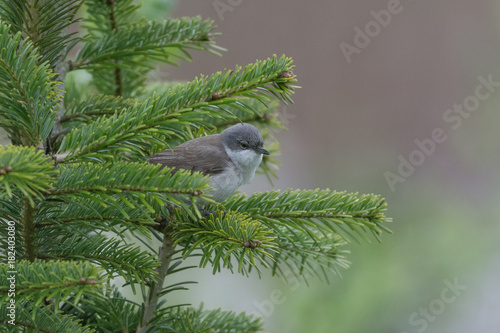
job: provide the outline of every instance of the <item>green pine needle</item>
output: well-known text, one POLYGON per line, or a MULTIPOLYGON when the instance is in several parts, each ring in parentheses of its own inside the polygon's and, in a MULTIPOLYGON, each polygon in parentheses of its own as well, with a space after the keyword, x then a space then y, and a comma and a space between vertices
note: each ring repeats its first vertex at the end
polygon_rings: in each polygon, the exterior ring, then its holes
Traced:
POLYGON ((190 60, 191 58, 185 49, 209 50, 216 53, 214 43, 210 40, 216 35, 212 32, 215 27, 212 20, 203 20, 199 17, 194 18, 169 19, 162 23, 144 21, 117 29, 99 38, 89 36, 84 46, 80 51, 73 65, 73 69, 95 69, 108 66, 130 68, 138 65, 142 66, 142 56, 177 65, 177 60, 190 60), (111 60, 121 60, 112 64, 111 60))
POLYGON ((2 332, 18 332, 22 329, 23 332, 61 332, 84 333, 96 333, 93 329, 88 327, 82 326, 81 320, 74 316, 70 315, 65 315, 61 312, 55 313, 50 306, 38 306, 34 307, 32 303, 25 300, 18 300, 15 305, 16 312, 15 313, 16 317, 13 324, 9 323, 10 319, 8 315, 10 312, 7 306, 0 307, 0 327, 3 329, 2 332))
MULTIPOLYGON (((171 168, 164 168, 160 170, 160 165, 151 165, 143 163, 127 163, 123 162, 114 164, 94 164, 86 163, 65 165, 61 166, 61 174, 54 186, 49 192, 51 197, 70 202, 79 198, 92 200, 104 207, 110 205, 119 210, 121 201, 132 207, 145 207, 152 215, 156 211, 148 202, 154 201, 158 202, 163 206, 165 201, 178 205, 187 209, 192 206, 186 203, 184 199, 195 197, 205 198, 204 193, 208 187, 209 178, 199 173, 191 173, 183 170, 173 173, 171 168)), ((125 211, 121 211, 126 219, 131 218, 125 211)))
POLYGON ((124 244, 119 240, 101 235, 87 237, 77 236, 67 237, 59 241, 53 247, 46 247, 39 252, 38 258, 42 259, 79 260, 85 260, 103 268, 107 273, 110 279, 118 276, 122 276, 130 283, 135 291, 134 284, 150 280, 156 276, 155 268, 159 265, 158 261, 148 252, 141 251, 141 249, 130 244, 124 244))
POLYGON ((33 148, 9 145, 4 147, 0 145, 0 199, 8 198, 12 198, 16 190, 22 192, 25 197, 30 201, 31 205, 34 205, 34 200, 39 199, 51 189, 55 181, 54 177, 58 174, 51 159, 44 155, 42 151, 37 151, 33 148))
POLYGON ((239 273, 246 274, 253 268, 259 269, 259 263, 268 266, 267 261, 272 259, 276 249, 275 237, 269 229, 245 215, 234 212, 212 214, 201 221, 181 222, 177 225, 173 236, 176 243, 180 243, 184 246, 183 257, 186 258, 197 249, 201 250, 203 254, 200 261, 200 266, 204 267, 211 264, 214 274, 223 268, 227 268, 232 271, 236 266, 239 273))
POLYGON ((14 143, 35 146, 39 146, 51 133, 61 97, 57 92, 59 82, 53 81, 54 73, 50 68, 48 63, 42 63, 42 58, 35 49, 32 42, 27 39, 22 39, 22 32, 12 34, 8 25, 0 20, 0 83, 0 126, 6 129, 14 143))
POLYGON ((2 20, 11 25, 13 32, 22 35, 22 39, 27 38, 39 50, 39 59, 37 59, 37 64, 49 63, 52 70, 59 63, 76 44, 80 39, 76 33, 65 33, 69 26, 80 20, 76 14, 83 1, 81 0, 61 0, 39 1, 13 0, 2 0, 0 3, 0 16, 2 20))
POLYGON ((157 326, 163 325, 168 331, 182 333, 198 332, 202 333, 219 332, 249 333, 261 331, 263 324, 262 320, 244 312, 238 314, 232 311, 224 311, 220 308, 211 310, 204 310, 202 303, 198 309, 192 308, 178 307, 166 312, 167 316, 160 316, 154 320, 153 324, 157 326))
POLYGON ((155 141, 160 142, 157 134, 167 139, 185 137, 186 127, 204 127, 208 125, 206 118, 231 119, 238 119, 226 108, 233 107, 248 113, 255 113, 250 100, 256 99, 264 103, 269 103, 275 100, 287 101, 295 88, 292 84, 296 81, 294 76, 282 77, 282 73, 288 73, 294 68, 291 58, 275 57, 251 64, 244 68, 238 67, 233 71, 227 70, 213 74, 209 77, 202 76, 184 85, 178 85, 171 89, 168 94, 147 100, 141 104, 134 104, 131 108, 118 111, 112 116, 99 118, 92 122, 73 130, 64 137, 59 149, 59 154, 66 154, 63 163, 84 159, 102 160, 115 158, 115 154, 131 154, 135 156, 143 156, 146 150, 152 148, 155 141), (280 88, 278 97, 261 92, 258 87, 275 86, 280 88))
MULTIPOLYGON (((72 304, 76 306, 80 300, 82 293, 92 296, 99 296, 99 289, 103 287, 100 285, 106 281, 102 276, 102 271, 88 263, 84 262, 60 261, 46 261, 36 260, 32 262, 22 260, 15 263, 16 299, 30 301, 36 306, 43 304, 44 300, 54 299, 56 304, 63 302, 71 296, 75 297, 72 304)), ((11 298, 8 294, 10 283, 7 277, 12 276, 12 269, 6 264, 0 264, 0 304, 11 298)))
POLYGON ((233 196, 221 205, 226 209, 249 213, 250 217, 260 221, 270 228, 283 227, 292 229, 307 233, 313 228, 326 233, 332 232, 354 240, 360 238, 369 241, 365 234, 372 233, 378 241, 383 231, 391 232, 385 225, 393 220, 384 216, 387 205, 384 199, 376 195, 358 195, 357 193, 335 192, 328 190, 295 190, 289 189, 283 192, 278 190, 264 193, 255 193, 248 197, 242 194, 233 196))

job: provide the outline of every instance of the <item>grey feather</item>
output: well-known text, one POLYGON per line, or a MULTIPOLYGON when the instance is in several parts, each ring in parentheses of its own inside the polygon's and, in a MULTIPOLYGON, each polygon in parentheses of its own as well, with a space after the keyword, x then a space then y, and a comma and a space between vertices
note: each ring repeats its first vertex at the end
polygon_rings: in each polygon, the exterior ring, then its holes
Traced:
POLYGON ((177 169, 184 169, 193 172, 199 171, 207 175, 215 175, 223 172, 226 167, 232 163, 223 146, 221 139, 220 134, 215 134, 209 136, 201 137, 184 143, 176 147, 162 151, 150 157, 147 161, 151 164, 159 164, 177 169))

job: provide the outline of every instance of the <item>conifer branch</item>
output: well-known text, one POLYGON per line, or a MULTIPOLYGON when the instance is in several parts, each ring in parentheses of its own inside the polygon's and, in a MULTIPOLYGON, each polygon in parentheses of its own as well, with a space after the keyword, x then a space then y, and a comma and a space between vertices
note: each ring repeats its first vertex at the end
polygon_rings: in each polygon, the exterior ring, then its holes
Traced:
POLYGON ((248 197, 241 195, 233 196, 223 203, 225 209, 248 213, 248 215, 280 233, 279 227, 284 227, 308 233, 310 227, 325 232, 332 232, 354 240, 358 240, 354 234, 367 241, 366 233, 371 232, 378 241, 383 231, 391 232, 385 225, 393 220, 384 216, 387 204, 384 199, 375 195, 358 195, 357 193, 333 192, 329 190, 311 190, 303 191, 290 189, 283 192, 275 191, 260 193, 255 193, 248 197))
POLYGON ((112 8, 109 12, 112 32, 100 38, 92 37, 84 46, 73 63, 73 69, 95 69, 101 66, 117 68, 129 68, 135 65, 144 65, 139 56, 146 56, 152 59, 176 64, 176 59, 190 60, 190 56, 185 49, 193 49, 208 50, 216 53, 214 44, 211 40, 216 34, 212 33, 214 26, 213 21, 209 20, 203 21, 200 17, 194 18, 171 19, 162 23, 152 22, 141 22, 118 29, 114 17, 114 12, 112 8), (120 58, 119 62, 109 62, 120 58))
POLYGON ((117 276, 123 276, 127 281, 131 283, 134 290, 134 283, 141 283, 144 281, 148 281, 156 277, 155 269, 158 265, 157 260, 148 252, 141 251, 139 247, 135 247, 129 244, 122 244, 119 240, 100 235, 89 237, 73 236, 62 240, 52 247, 47 247, 37 253, 37 259, 44 259, 85 260, 92 262, 105 269, 110 278, 117 276))
POLYGON ((0 81, 4 83, 0 85, 0 126, 6 129, 14 142, 26 145, 38 147, 46 140, 52 129, 61 97, 55 92, 59 82, 52 81, 54 74, 47 63, 40 64, 42 59, 34 49, 33 44, 27 39, 21 41, 21 32, 12 35, 9 28, 4 22, 0 21, 0 81))
POLYGON ((194 332, 223 332, 252 333, 257 332, 262 330, 263 323, 261 319, 245 313, 236 314, 234 311, 223 311, 222 309, 204 310, 202 303, 198 309, 179 307, 171 310, 166 318, 162 317, 158 318, 156 323, 159 327, 162 324, 167 327, 173 332, 185 333, 194 332))
POLYGON ((109 116, 126 109, 128 109, 139 103, 137 100, 131 99, 126 99, 120 96, 98 95, 93 95, 88 98, 78 101, 79 100, 72 101, 67 108, 65 116, 61 120, 62 123, 73 121, 88 122, 91 120, 95 120, 95 117, 102 116, 109 116))
MULTIPOLYGON (((147 195, 160 206, 164 206, 164 201, 168 201, 185 208, 191 207, 182 198, 189 199, 193 197, 198 197, 209 200, 203 193, 208 188, 209 178, 199 173, 191 173, 183 170, 174 173, 172 168, 160 169, 160 165, 152 165, 141 163, 124 163, 98 165, 88 163, 80 164, 73 164, 61 166, 61 173, 53 189, 45 191, 49 195, 58 199, 72 201, 78 198, 91 200, 101 203, 111 204, 116 208, 120 208, 118 203, 122 201, 131 208, 144 207, 152 213, 156 210, 149 204, 147 195)), ((126 218, 130 217, 125 213, 126 218)))
MULTIPOLYGON (((64 232, 70 232, 76 228, 95 232, 101 230, 106 232, 111 231, 119 235, 125 230, 133 234, 141 234, 150 237, 149 227, 153 227, 159 224, 151 215, 151 212, 143 206, 133 205, 129 201, 119 200, 114 201, 115 197, 111 197, 113 201, 102 198, 102 202, 87 198, 65 200, 64 208, 52 205, 50 201, 41 203, 37 216, 35 227, 38 233, 38 237, 42 238, 51 234, 55 229, 64 232)), ((147 195, 144 199, 149 205, 157 210, 156 205, 160 206, 153 197, 147 195)), ((64 196, 58 198, 64 199, 64 196)), ((160 199, 164 199, 162 195, 160 199)))
MULTIPOLYGON (((122 0, 118 1, 110 0, 86 0, 87 5, 88 15, 85 17, 83 26, 87 28, 89 34, 86 38, 86 43, 93 43, 107 37, 108 36, 112 38, 117 35, 120 30, 128 28, 130 23, 135 21, 137 16, 136 12, 139 5, 133 4, 132 0, 122 0)), ((131 95, 131 92, 140 88, 145 77, 146 72, 139 69, 144 63, 131 70, 126 73, 124 69, 119 67, 121 59, 112 59, 109 63, 97 70, 92 71, 94 82, 101 92, 105 94, 118 96, 131 95), (140 72, 139 76, 133 71, 140 72), (126 88, 131 91, 125 91, 126 88)), ((79 69, 81 65, 77 62, 72 64, 72 70, 79 69)), ((117 49, 112 47, 110 51, 114 52, 117 49)), ((147 66, 149 70, 152 68, 147 66)))
POLYGON ((44 193, 52 188, 54 177, 57 173, 53 165, 52 161, 39 150, 38 151, 33 147, 24 147, 8 145, 4 147, 0 145, 0 186, 2 189, 0 193, 0 199, 6 197, 13 198, 15 191, 20 191, 33 207, 35 203, 35 199, 41 199, 44 193))
POLYGON ((175 252, 175 245, 171 235, 171 231, 167 229, 164 232, 163 242, 158 254, 160 265, 157 270, 158 274, 156 278, 150 283, 148 293, 144 300, 142 313, 143 313, 140 323, 137 329, 136 333, 145 333, 149 330, 151 321, 154 317, 160 296, 162 292, 164 281, 167 275, 172 258, 175 252))
POLYGON ((322 233, 316 230, 312 230, 308 233, 294 231, 284 228, 277 240, 278 245, 278 249, 277 253, 270 264, 273 275, 278 275, 287 280, 290 273, 307 281, 308 276, 314 275, 329 282, 329 271, 340 275, 338 268, 347 269, 350 265, 345 256, 350 252, 341 248, 348 243, 341 236, 331 233, 322 233))
POLYGON ((264 267, 272 268, 272 273, 287 277, 283 267, 288 267, 293 274, 307 278, 304 273, 314 274, 328 281, 327 271, 338 272, 338 267, 347 268, 349 264, 345 257, 346 251, 340 248, 346 244, 345 236, 355 239, 353 233, 368 241, 365 232, 372 232, 378 240, 382 231, 390 232, 384 224, 391 221, 383 215, 386 204, 379 196, 338 193, 326 190, 304 191, 288 190, 282 193, 275 191, 263 193, 256 193, 247 198, 243 195, 237 195, 230 198, 219 207, 225 209, 227 213, 209 217, 201 221, 182 222, 174 233, 174 240, 184 246, 183 256, 190 255, 196 248, 202 251, 200 266, 203 267, 210 263, 215 274, 222 268, 234 269, 230 259, 235 258, 238 265, 238 271, 247 274, 253 267, 260 271, 258 263, 264 267))
POLYGON ((63 61, 67 53, 77 44, 80 39, 76 33, 67 34, 66 30, 71 24, 76 23, 79 19, 76 14, 83 1, 79 0, 7 0, 9 1, 2 0, 0 3, 0 13, 3 20, 10 24, 14 33, 21 33, 23 39, 29 39, 39 51, 40 58, 36 63, 40 65, 48 61, 53 71, 59 62, 63 61))
POLYGON ((218 273, 223 267, 232 270, 237 266, 237 271, 246 275, 255 267, 260 273, 259 263, 268 268, 267 260, 272 261, 277 249, 274 235, 271 230, 245 215, 234 212, 220 212, 216 216, 212 215, 200 221, 183 221, 176 225, 176 230, 173 234, 175 242, 182 244, 184 248, 182 254, 185 259, 197 249, 201 249, 200 267, 204 267, 210 264, 213 268, 213 274, 218 273), (237 263, 233 264, 232 259, 237 263))
POLYGON ((178 60, 190 60, 189 49, 207 50, 218 55, 217 48, 212 40, 216 34, 212 32, 214 26, 212 21, 203 21, 199 18, 185 18, 161 22, 148 22, 144 20, 138 20, 137 7, 131 0, 110 1, 104 0, 87 0, 89 15, 86 19, 86 26, 90 33, 85 40, 86 44, 71 69, 86 68, 93 74, 93 82, 103 94, 114 95, 121 90, 120 96, 140 96, 148 74, 155 66, 157 62, 173 63, 177 64, 178 60))
MULTIPOLYGON (((147 220, 139 220, 121 219, 117 217, 110 217, 106 218, 99 216, 90 216, 86 215, 81 217, 75 217, 64 219, 57 220, 57 221, 52 218, 53 221, 49 222, 42 222, 36 223, 35 228, 51 227, 62 224, 77 223, 81 224, 87 222, 93 223, 101 221, 106 223, 113 222, 119 220, 125 223, 129 223, 133 225, 138 225, 145 224, 147 220)), ((106 224, 106 227, 109 227, 109 224, 106 224)), ((98 228, 98 223, 95 227, 98 228)))
POLYGON ((180 194, 194 196, 199 196, 203 194, 201 190, 165 188, 159 189, 156 187, 132 187, 128 185, 123 186, 119 186, 113 185, 104 186, 99 185, 99 186, 94 188, 90 187, 80 187, 60 189, 50 189, 46 191, 46 194, 54 196, 63 195, 69 195, 81 192, 95 193, 96 192, 114 192, 126 192, 124 191, 133 192, 151 192, 173 194, 180 194))
POLYGON ((111 289, 103 289, 102 297, 94 299, 90 302, 83 303, 77 308, 65 303, 63 307, 64 313, 70 313, 77 316, 81 313, 100 313, 99 318, 87 318, 87 325, 99 329, 100 332, 115 332, 118 330, 121 332, 135 332, 139 322, 139 311, 140 307, 137 303, 127 299, 115 288, 111 289))
MULTIPOLYGON (((51 138, 49 141, 47 136, 41 138, 41 141, 34 143, 39 149, 46 140, 46 149, 51 152, 51 145, 54 138, 61 132, 62 128, 59 122, 60 117, 64 114, 63 96, 65 77, 70 65, 64 61, 66 55, 80 39, 75 33, 67 34, 67 27, 79 20, 75 16, 83 0, 22 1, 18 0, 6 2, 0 0, 0 10, 2 18, 11 25, 13 31, 22 35, 23 39, 32 41, 33 46, 37 48, 39 57, 34 64, 39 65, 43 65, 49 67, 57 73, 52 74, 58 77, 57 87, 56 91, 61 95, 56 108, 56 118, 51 129, 51 138)), ((44 100, 43 96, 40 100, 44 100)), ((33 96, 29 94, 26 96, 33 96)))
MULTIPOLYGON (((16 302, 16 318, 14 322, 15 327, 24 331, 48 333, 61 332, 84 333, 92 333, 96 331, 88 327, 84 327, 75 316, 65 315, 59 313, 55 313, 50 307, 46 306, 34 307, 33 304, 25 300, 20 300, 16 302)), ((7 321, 11 320, 8 316, 9 310, 6 305, 5 306, 0 307, 0 326, 8 327, 13 325, 7 321)))
MULTIPOLYGON (((71 295, 76 296, 73 304, 77 305, 81 296, 81 292, 84 291, 90 295, 98 296, 99 292, 100 284, 106 281, 101 277, 101 271, 88 263, 65 262, 59 261, 44 261, 36 260, 32 262, 23 260, 16 263, 16 298, 32 301, 35 307, 40 305, 44 299, 56 299, 56 304, 67 299, 71 295), (38 274, 32 274, 35 270, 38 274)), ((9 298, 8 294, 10 284, 7 279, 10 269, 7 264, 0 264, 0 303, 9 298)))
POLYGON ((111 152, 127 152, 139 154, 146 147, 151 147, 151 142, 159 140, 155 135, 160 134, 169 138, 181 136, 186 126, 206 126, 205 119, 210 117, 235 119, 233 115, 226 110, 226 106, 234 107, 245 112, 257 112, 252 108, 250 100, 255 99, 264 103, 279 99, 284 102, 289 101, 295 87, 291 84, 296 81, 294 76, 282 77, 282 72, 289 72, 293 67, 292 60, 283 56, 279 60, 277 57, 246 66, 244 69, 238 67, 233 71, 228 70, 214 74, 209 77, 201 77, 185 85, 180 85, 173 88, 168 95, 149 100, 108 118, 99 118, 94 122, 83 126, 66 135, 59 149, 59 154, 68 153, 60 162, 65 163, 76 159, 102 157, 111 152), (274 86, 277 93, 269 95, 258 87, 274 86), (214 93, 220 94, 220 98, 213 100, 214 93))
POLYGON ((133 0, 86 0, 85 3, 88 14, 84 18, 82 26, 87 29, 90 35, 95 38, 112 32, 116 29, 124 28, 137 21, 137 10, 141 4, 135 4, 133 0), (114 20, 110 20, 110 12, 112 8, 114 12, 113 14, 114 20), (115 27, 111 26, 114 21, 115 27))

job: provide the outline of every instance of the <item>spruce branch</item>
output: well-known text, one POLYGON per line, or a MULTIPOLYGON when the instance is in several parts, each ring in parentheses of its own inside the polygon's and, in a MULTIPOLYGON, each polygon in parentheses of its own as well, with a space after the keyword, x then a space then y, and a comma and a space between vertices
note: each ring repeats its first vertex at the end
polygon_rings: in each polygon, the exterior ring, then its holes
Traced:
POLYGON ((84 333, 91 333, 96 332, 90 328, 83 326, 75 316, 68 315, 64 315, 60 313, 56 313, 48 306, 33 307, 33 304, 25 300, 20 300, 16 302, 16 318, 13 327, 11 323, 8 323, 9 319, 8 315, 10 311, 6 306, 0 307, 0 327, 21 329, 27 332, 39 332, 46 333, 61 332, 84 333))
POLYGON ((231 197, 221 205, 227 210, 236 210, 242 213, 246 212, 251 217, 274 229, 279 235, 280 231, 276 226, 283 227, 302 232, 309 233, 309 228, 313 228, 323 232, 331 232, 356 240, 358 239, 354 234, 369 242, 366 233, 372 233, 378 241, 383 231, 392 232, 384 225, 392 221, 384 215, 387 205, 384 199, 375 195, 358 195, 357 193, 335 192, 328 190, 296 190, 288 189, 282 193, 278 191, 274 191, 262 193, 255 193, 248 197, 242 194, 231 197))
POLYGON ((0 145, 0 199, 6 198, 13 198, 15 191, 20 191, 28 201, 31 206, 35 206, 35 199, 42 199, 43 195, 52 188, 54 181, 54 176, 58 174, 57 170, 54 167, 52 161, 39 150, 38 151, 33 147, 24 147, 9 145, 4 147, 0 145))
POLYGON ((168 316, 163 316, 156 318, 155 326, 164 327, 170 332, 184 333, 197 332, 223 332, 246 333, 254 333, 262 330, 263 323, 261 319, 245 313, 245 312, 238 314, 232 311, 224 311, 219 308, 211 310, 204 310, 202 303, 198 309, 193 308, 177 307, 168 312, 168 316))
POLYGON ((80 309, 74 307, 68 304, 63 305, 63 311, 77 316, 81 315, 81 311, 88 314, 99 314, 99 319, 94 315, 87 316, 86 326, 93 328, 98 332, 115 332, 119 329, 119 332, 135 332, 138 325, 140 316, 139 311, 140 307, 137 303, 127 299, 115 288, 104 290, 102 297, 94 299, 90 302, 86 302, 80 305, 80 309))
POLYGON ((110 152, 124 152, 142 155, 145 148, 151 146, 152 142, 162 143, 155 135, 160 134, 167 138, 178 137, 182 138, 186 127, 195 126, 202 128, 206 126, 205 119, 212 117, 236 119, 225 107, 229 106, 251 113, 257 112, 252 108, 251 100, 255 99, 264 103, 276 100, 289 101, 295 87, 291 84, 296 81, 294 77, 282 77, 282 73, 293 69, 292 60, 283 56, 279 59, 276 57, 251 64, 244 68, 238 67, 233 71, 227 70, 213 74, 209 77, 202 76, 189 83, 172 88, 169 94, 152 99, 107 118, 99 118, 94 122, 75 129, 65 136, 59 149, 59 154, 68 154, 61 158, 62 163, 70 162, 76 159, 89 158, 102 158, 109 154, 109 158, 113 157, 110 152), (264 91, 257 88, 272 86, 279 92, 269 95, 264 91), (215 93, 219 94, 221 98, 213 99, 215 93))
MULTIPOLYGON (((74 198, 76 199, 66 200, 64 205, 55 205, 50 201, 45 201, 40 204, 35 224, 39 237, 43 239, 49 236, 56 229, 67 233, 78 228, 83 230, 112 232, 118 235, 122 235, 126 231, 134 235, 144 235, 150 238, 150 232, 149 227, 157 226, 158 222, 152 217, 150 211, 141 206, 138 207, 122 200, 114 201, 110 202, 104 199, 102 203, 86 198, 74 198)), ((156 200, 150 195, 146 195, 145 199, 148 205, 155 207, 156 200)))
POLYGON ((237 271, 246 275, 255 267, 260 273, 259 263, 269 268, 267 261, 272 261, 277 247, 272 231, 257 221, 250 218, 246 215, 235 212, 219 213, 215 216, 212 214, 199 221, 185 221, 179 222, 173 235, 176 244, 182 244, 184 248, 182 254, 184 259, 191 255, 197 248, 203 252, 200 261, 200 268, 211 264, 214 274, 218 272, 223 268, 227 268, 232 271, 237 265, 237 271), (232 259, 236 262, 234 266, 232 259))
MULTIPOLYGON (((116 36, 123 28, 127 29, 131 23, 136 21, 138 5, 134 5, 132 0, 113 1, 111 0, 87 0, 87 6, 88 14, 85 18, 83 26, 87 28, 89 34, 86 38, 86 42, 90 43, 101 40, 107 36, 116 36)), ((146 74, 153 68, 145 58, 143 62, 132 70, 126 70, 118 66, 121 60, 113 59, 106 67, 106 65, 99 70, 93 70, 92 72, 95 84, 104 94, 119 96, 130 96, 133 92, 141 87, 146 78, 146 74)), ((78 69, 81 65, 72 63, 72 69, 78 69)))
MULTIPOLYGON (((67 297, 74 296, 73 305, 77 305, 83 292, 90 296, 99 297, 99 290, 105 281, 101 276, 101 270, 87 263, 83 262, 42 261, 36 260, 32 262, 21 260, 16 263, 16 298, 33 302, 34 306, 39 306, 46 299, 56 299, 55 304, 66 301, 67 297)), ((0 264, 0 303, 4 302, 10 298, 9 293, 9 288, 10 284, 7 279, 10 269, 7 264, 0 264)))
POLYGON ((68 106, 65 114, 61 119, 61 123, 77 122, 77 125, 81 123, 88 123, 94 121, 97 117, 104 116, 111 116, 117 112, 121 112, 134 106, 138 101, 131 99, 126 99, 120 96, 98 95, 93 95, 86 99, 78 101, 76 100, 71 102, 68 106))
POLYGON ((202 252, 199 266, 203 267, 210 263, 215 273, 224 268, 234 269, 230 258, 235 258, 238 265, 238 271, 247 274, 254 267, 260 271, 257 264, 272 269, 272 273, 286 278, 289 272, 297 276, 301 276, 307 279, 307 274, 314 274, 328 281, 327 270, 338 274, 338 267, 347 268, 349 264, 345 256, 348 252, 341 248, 346 244, 345 236, 353 237, 353 233, 368 241, 365 233, 372 232, 378 240, 382 231, 389 231, 384 224, 391 221, 383 215, 386 205, 384 200, 377 196, 340 193, 332 192, 328 190, 302 191, 288 190, 282 193, 275 191, 255 194, 248 197, 241 195, 233 196, 221 205, 228 213, 209 217, 200 221, 182 222, 174 233, 175 242, 184 245, 183 256, 189 255, 199 248, 202 252), (283 270, 288 267, 288 273, 283 270))
POLYGON ((148 293, 143 302, 142 317, 138 327, 136 333, 147 333, 151 326, 151 322, 155 316, 160 296, 161 296, 165 279, 168 273, 170 264, 175 251, 175 246, 169 226, 164 232, 162 245, 159 251, 158 258, 160 262, 160 265, 157 269, 158 275, 150 284, 148 293))
MULTIPOLYGON (((181 198, 188 199, 199 197, 205 199, 204 191, 208 188, 209 178, 199 173, 191 173, 187 171, 174 172, 171 168, 160 169, 160 165, 152 165, 141 163, 124 163, 95 165, 89 163, 62 165, 59 177, 54 185, 54 189, 48 190, 47 194, 60 200, 72 201, 78 198, 88 199, 103 204, 111 204, 119 210, 119 205, 113 204, 122 201, 131 208, 144 207, 152 214, 156 211, 148 201, 148 196, 160 206, 164 206, 164 202, 168 201, 190 210, 190 206, 181 198)), ((131 218, 125 211, 121 211, 125 218, 131 218)))
POLYGON ((6 129, 14 143, 38 147, 46 140, 52 129, 61 97, 56 91, 59 82, 53 81, 54 74, 47 63, 41 63, 41 58, 35 50, 32 43, 28 39, 21 40, 21 32, 12 34, 8 25, 0 20, 0 81, 4 83, 0 84, 0 126, 6 129))
POLYGON ((207 20, 203 21, 199 18, 185 18, 160 22, 149 22, 139 19, 137 12, 138 7, 130 0, 112 1, 102 0, 87 0, 89 16, 85 20, 84 26, 88 29, 89 34, 85 39, 86 44, 79 54, 76 62, 72 64, 72 69, 86 68, 92 73, 95 86, 104 94, 136 97, 141 94, 148 73, 153 70, 157 62, 176 63, 180 60, 191 60, 188 49, 197 49, 206 50, 217 54, 218 48, 211 39, 215 36, 213 21, 207 20), (102 54, 93 53, 95 51, 102 54))
POLYGON ((303 278, 307 281, 308 276, 314 275, 328 282, 330 272, 340 275, 338 268, 347 269, 350 264, 345 255, 350 252, 341 248, 348 243, 339 235, 331 233, 324 234, 316 230, 306 233, 284 228, 283 227, 277 240, 278 246, 277 254, 273 256, 274 261, 270 263, 271 268, 273 275, 278 275, 285 279, 291 274, 297 277, 303 278))
MULTIPOLYGON (((56 91, 62 96, 58 103, 56 120, 51 131, 50 140, 46 140, 46 150, 52 152, 52 141, 61 132, 62 128, 59 122, 60 117, 64 114, 63 95, 65 77, 70 65, 65 61, 66 54, 77 44, 80 39, 76 33, 68 33, 67 31, 69 26, 77 22, 76 14, 83 1, 77 0, 0 0, 0 17, 11 25, 11 30, 22 35, 23 39, 32 41, 33 46, 37 49, 39 56, 36 62, 38 64, 45 64, 55 72, 53 77, 57 76, 58 82, 56 91)), ((41 141, 35 145, 41 147, 41 141)))
POLYGON ((13 32, 22 34, 23 39, 29 39, 38 50, 40 57, 37 61, 37 64, 48 62, 53 70, 56 68, 58 63, 63 61, 69 51, 77 44, 80 39, 76 32, 68 34, 66 32, 67 28, 78 21, 76 14, 83 1, 81 0, 0 0, 0 16, 3 21, 11 25, 13 32))
POLYGON ((96 38, 122 28, 126 28, 131 22, 137 22, 137 10, 140 5, 134 4, 134 0, 121 0, 117 1, 109 0, 86 0, 85 4, 88 15, 85 15, 82 26, 88 30, 90 36, 96 38), (113 11, 113 20, 110 20, 111 15, 111 11, 113 11))
MULTIPOLYGON (((216 35, 212 32, 215 27, 212 20, 203 20, 198 17, 193 18, 170 19, 162 23, 145 21, 117 29, 115 21, 111 19, 113 32, 100 38, 90 37, 81 50, 72 65, 72 69, 96 69, 100 67, 127 68, 143 65, 142 58, 136 56, 144 56, 148 58, 173 64, 177 64, 177 60, 191 60, 190 54, 185 50, 190 49, 206 50, 217 54, 215 44, 210 40, 216 35)), ((114 12, 110 11, 111 17, 114 12)))
POLYGON ((139 247, 134 246, 130 244, 124 244, 119 240, 100 235, 90 237, 72 236, 60 241, 55 246, 47 247, 37 253, 37 259, 68 260, 85 260, 93 263, 101 267, 106 271, 109 278, 120 276, 124 277, 131 285, 135 293, 134 283, 142 284, 145 281, 153 280, 156 276, 155 268, 158 266, 157 260, 148 252, 141 251, 139 247))

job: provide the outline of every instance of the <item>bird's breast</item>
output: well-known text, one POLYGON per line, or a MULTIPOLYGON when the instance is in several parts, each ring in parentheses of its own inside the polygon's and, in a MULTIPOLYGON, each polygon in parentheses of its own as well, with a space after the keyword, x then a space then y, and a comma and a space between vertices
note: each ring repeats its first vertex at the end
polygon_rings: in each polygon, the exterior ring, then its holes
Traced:
POLYGON ((231 166, 226 168, 224 172, 212 176, 211 179, 210 185, 212 189, 208 194, 212 195, 212 199, 218 202, 223 201, 235 192, 243 183, 243 179, 241 173, 237 171, 235 167, 231 166))

